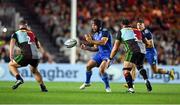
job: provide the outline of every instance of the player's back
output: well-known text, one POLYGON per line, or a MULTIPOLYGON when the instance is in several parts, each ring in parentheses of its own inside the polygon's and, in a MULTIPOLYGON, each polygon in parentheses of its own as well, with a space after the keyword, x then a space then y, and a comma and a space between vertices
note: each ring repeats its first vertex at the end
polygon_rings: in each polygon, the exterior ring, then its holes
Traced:
POLYGON ((143 52, 145 54, 146 53, 146 49, 145 44, 144 44, 142 35, 141 31, 135 28, 133 30, 135 34, 136 40, 140 48, 142 54, 143 52))
POLYGON ((124 43, 126 52, 130 51, 133 52, 142 52, 140 51, 140 47, 139 47, 137 42, 136 39, 135 34, 132 28, 130 27, 126 27, 128 28, 122 28, 119 32, 117 38, 124 43))
POLYGON ((97 33, 94 34, 93 37, 94 40, 98 40, 97 41, 102 39, 102 37, 107 37, 108 39, 108 40, 105 45, 99 45, 98 48, 99 52, 102 53, 106 52, 110 53, 112 49, 112 36, 108 30, 104 28, 105 29, 103 29, 97 33))
POLYGON ((21 29, 15 32, 12 36, 12 38, 16 39, 16 42, 18 46, 21 50, 21 52, 24 56, 25 57, 29 59, 39 59, 39 57, 40 59, 38 50, 37 45, 37 41, 36 37, 33 32, 24 28, 22 29, 21 29))

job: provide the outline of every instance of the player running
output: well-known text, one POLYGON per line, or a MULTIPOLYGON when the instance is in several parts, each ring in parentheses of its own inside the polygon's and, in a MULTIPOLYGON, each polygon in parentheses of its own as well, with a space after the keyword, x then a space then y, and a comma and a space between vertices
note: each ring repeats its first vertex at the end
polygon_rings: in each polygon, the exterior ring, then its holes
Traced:
POLYGON ((146 46, 146 53, 145 57, 147 61, 151 66, 152 71, 156 74, 169 74, 170 80, 174 80, 174 70, 166 71, 168 70, 163 70, 162 68, 158 68, 157 65, 158 61, 157 60, 157 52, 154 46, 153 38, 153 34, 146 28, 143 20, 138 20, 137 24, 137 28, 141 31, 143 36, 147 43, 146 46))
MULTIPOLYGON (((145 43, 147 43, 145 39, 143 39, 141 31, 135 28, 133 28, 133 31, 135 35, 135 39, 137 40, 135 40, 138 44, 138 45, 140 48, 141 53, 146 54, 146 50, 144 42, 145 43)), ((136 77, 136 68, 134 64, 133 67, 131 71, 132 78, 133 82, 133 88, 134 86, 134 81, 136 77)), ((128 88, 128 85, 126 84, 124 84, 124 87, 128 88)))
POLYGON ((97 19, 94 19, 92 22, 92 35, 89 34, 85 35, 86 39, 87 42, 94 45, 93 47, 90 47, 83 44, 81 46, 82 49, 91 51, 96 52, 97 52, 88 62, 86 68, 86 79, 85 83, 81 86, 80 87, 81 90, 86 88, 87 87, 91 85, 90 82, 91 77, 92 73, 92 68, 97 67, 99 67, 99 71, 102 79, 105 85, 105 88, 106 92, 111 92, 110 85, 109 86, 109 81, 107 73, 105 71, 107 67, 107 62, 109 58, 112 47, 111 40, 111 34, 106 30, 108 29, 103 28, 103 24, 101 20, 97 19))
POLYGON ((19 24, 19 30, 17 31, 13 34, 12 35, 10 43, 10 57, 9 68, 12 74, 16 77, 17 81, 16 81, 15 85, 12 86, 12 89, 14 89, 18 88, 18 86, 24 83, 24 82, 17 69, 17 68, 27 66, 29 63, 30 65, 30 69, 32 73, 33 73, 35 78, 40 85, 40 87, 42 92, 47 92, 46 86, 44 85, 42 77, 37 68, 39 61, 40 57, 39 52, 38 50, 42 50, 40 51, 44 52, 40 45, 40 44, 35 35, 32 31, 28 29, 28 26, 26 21, 22 20, 19 24), (17 55, 14 59, 14 48, 16 43, 21 50, 21 54, 17 55))
POLYGON ((148 77, 146 71, 143 67, 144 58, 145 54, 143 53, 142 52, 140 47, 137 41, 136 40, 135 34, 132 28, 131 28, 129 20, 125 19, 122 22, 122 29, 118 32, 117 37, 117 39, 116 39, 112 50, 110 56, 110 60, 107 62, 109 63, 111 59, 115 56, 120 46, 120 43, 124 43, 125 48, 126 52, 125 60, 123 66, 123 72, 126 82, 128 85, 128 91, 129 93, 133 93, 135 92, 133 86, 133 82, 132 77, 130 72, 132 69, 134 64, 135 64, 138 70, 143 77, 144 81, 145 79, 146 86, 148 91, 152 91, 152 88, 150 83, 148 79, 148 77))

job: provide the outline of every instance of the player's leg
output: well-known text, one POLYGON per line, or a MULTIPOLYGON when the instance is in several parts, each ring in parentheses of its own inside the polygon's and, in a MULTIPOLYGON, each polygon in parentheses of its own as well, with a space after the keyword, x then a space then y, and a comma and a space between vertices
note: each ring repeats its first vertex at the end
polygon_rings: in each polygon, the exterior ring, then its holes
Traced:
POLYGON ((108 65, 107 64, 107 60, 103 60, 99 67, 99 71, 102 79, 105 85, 106 92, 111 92, 110 86, 109 83, 108 74, 104 71, 106 70, 108 65))
POLYGON ((43 79, 40 73, 37 68, 39 61, 38 59, 33 60, 33 58, 30 62, 29 60, 30 64, 30 69, 32 73, 34 76, 34 77, 39 84, 42 92, 48 92, 48 90, 47 90, 45 85, 43 81, 43 79))
POLYGON ((86 66, 86 80, 85 81, 80 87, 81 90, 85 89, 85 87, 89 87, 91 84, 90 85, 90 81, 92 74, 92 68, 96 67, 97 65, 96 60, 95 62, 92 58, 91 60, 89 60, 86 66))
POLYGON ((125 56, 125 60, 123 64, 123 72, 126 82, 128 86, 128 92, 133 93, 135 92, 133 86, 133 82, 131 73, 130 73, 132 69, 134 64, 132 63, 134 63, 133 60, 134 59, 133 56, 134 58, 133 53, 132 51, 128 51, 125 56))
MULTIPOLYGON (((132 72, 130 72, 132 77, 133 85, 133 89, 134 87, 134 83, 136 76, 136 65, 134 63, 131 71, 132 72)), ((124 84, 123 86, 127 88, 128 88, 128 84, 124 84)))
POLYGON ((174 75, 175 77, 174 70, 170 70, 170 71, 162 69, 163 68, 158 68, 156 64, 153 64, 152 63, 151 68, 153 72, 153 73, 158 74, 168 74, 171 80, 174 80, 174 75))
POLYGON ((14 89, 19 88, 17 87, 25 82, 23 80, 19 73, 18 69, 17 68, 22 66, 26 66, 27 65, 24 61, 23 55, 19 55, 17 56, 16 56, 14 60, 9 62, 8 66, 11 73, 15 76, 17 81, 16 82, 12 87, 12 89, 14 89))
POLYGON ((137 59, 136 63, 135 63, 138 70, 142 76, 145 81, 145 82, 147 89, 149 92, 152 91, 152 87, 149 80, 148 79, 147 73, 143 66, 143 62, 144 62, 145 55, 141 53, 138 53, 134 56, 137 56, 138 59, 137 59))
POLYGON ((128 86, 128 92, 130 93, 134 93, 135 92, 133 86, 133 82, 132 77, 130 72, 131 72, 133 65, 134 64, 128 61, 124 61, 123 68, 123 74, 125 78, 126 82, 128 86))
POLYGON ((170 70, 170 71, 162 69, 163 68, 158 68, 157 65, 158 61, 157 60, 157 55, 156 51, 151 51, 153 52, 149 52, 146 54, 146 58, 148 62, 151 66, 151 71, 152 69, 153 73, 158 74, 169 74, 170 79, 173 80, 174 80, 174 74, 175 76, 174 71, 175 70, 170 70))

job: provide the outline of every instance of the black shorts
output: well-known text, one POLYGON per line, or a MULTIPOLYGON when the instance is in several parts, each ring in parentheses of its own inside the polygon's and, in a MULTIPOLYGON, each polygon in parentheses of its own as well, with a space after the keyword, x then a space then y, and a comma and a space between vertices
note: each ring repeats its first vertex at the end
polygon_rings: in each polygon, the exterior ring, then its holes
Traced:
POLYGON ((128 61, 135 64, 141 66, 139 65, 143 65, 145 57, 145 54, 138 52, 130 52, 126 54, 126 58, 125 61, 128 61))
POLYGON ((37 67, 39 63, 39 59, 30 59, 25 57, 24 55, 20 54, 21 55, 17 55, 14 59, 15 60, 17 64, 21 65, 21 67, 26 66, 29 64, 34 67, 36 68, 37 67))

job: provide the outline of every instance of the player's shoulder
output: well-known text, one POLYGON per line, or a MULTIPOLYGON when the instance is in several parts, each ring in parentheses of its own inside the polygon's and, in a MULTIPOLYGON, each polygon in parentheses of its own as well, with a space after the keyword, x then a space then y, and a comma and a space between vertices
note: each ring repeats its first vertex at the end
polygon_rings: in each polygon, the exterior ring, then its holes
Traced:
POLYGON ((107 28, 104 28, 100 31, 105 32, 109 32, 107 28))
POLYGON ((110 35, 110 33, 108 29, 107 28, 103 28, 102 31, 103 36, 105 34, 106 35, 110 35))
POLYGON ((140 30, 136 28, 132 28, 133 31, 136 32, 142 32, 140 30))
POLYGON ((146 28, 143 30, 145 34, 149 34, 150 33, 149 29, 146 28))
POLYGON ((132 28, 133 30, 138 31, 140 31, 136 28, 132 28))

